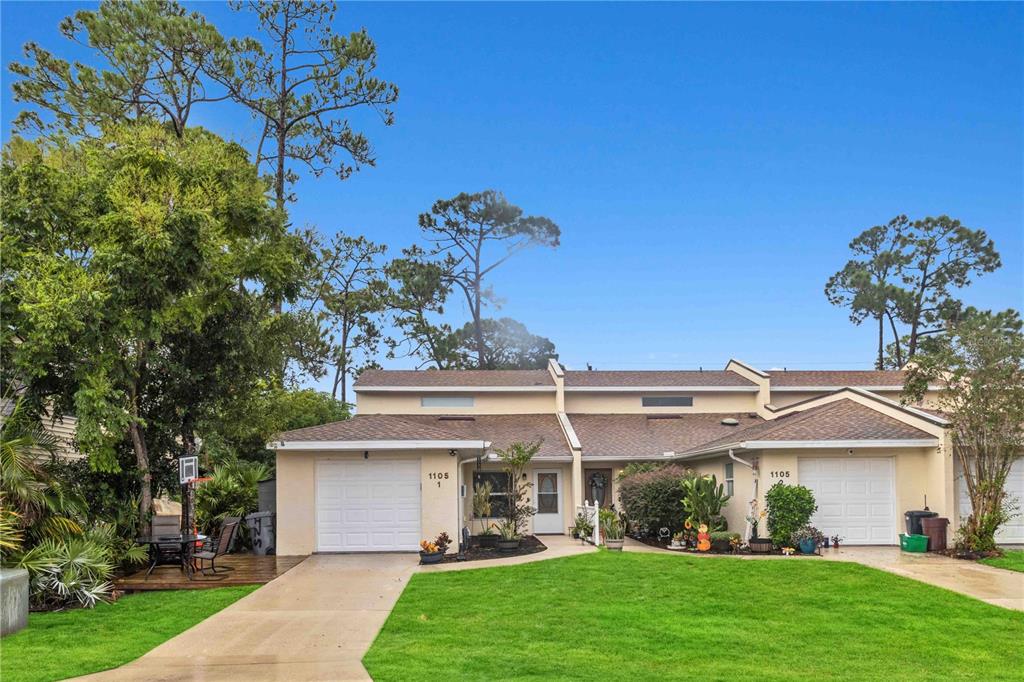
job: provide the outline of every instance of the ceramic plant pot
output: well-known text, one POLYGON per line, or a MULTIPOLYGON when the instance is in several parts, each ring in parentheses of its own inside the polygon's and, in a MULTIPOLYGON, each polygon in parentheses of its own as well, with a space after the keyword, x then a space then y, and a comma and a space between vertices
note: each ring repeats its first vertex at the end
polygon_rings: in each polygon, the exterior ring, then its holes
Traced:
POLYGON ((812 554, 816 552, 817 546, 815 540, 811 539, 800 540, 799 547, 801 553, 806 554, 812 554))
POLYGON ((437 552, 430 552, 420 551, 420 563, 425 565, 428 564, 436 564, 441 563, 444 557, 444 553, 439 551, 437 552))
POLYGON ((624 543, 624 539, 605 539, 605 546, 608 550, 617 551, 621 551, 624 543))
POLYGON ((478 543, 481 548, 492 548, 496 547, 499 539, 499 535, 491 533, 493 534, 486 534, 477 536, 478 543))

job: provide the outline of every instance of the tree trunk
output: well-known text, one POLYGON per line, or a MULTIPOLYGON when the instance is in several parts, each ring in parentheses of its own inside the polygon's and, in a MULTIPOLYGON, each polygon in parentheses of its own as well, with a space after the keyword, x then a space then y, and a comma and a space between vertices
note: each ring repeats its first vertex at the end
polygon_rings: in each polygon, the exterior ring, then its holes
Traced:
POLYGON ((902 347, 901 342, 895 322, 892 314, 887 312, 886 315, 888 318, 890 326, 894 339, 894 345, 895 357, 897 366, 896 369, 902 369, 904 365, 902 354, 902 347))
POLYGON ((884 318, 881 313, 877 316, 878 328, 878 335, 877 344, 878 342, 877 354, 876 369, 880 370, 884 369, 884 318))
POLYGON ((139 509, 139 529, 141 534, 147 534, 147 527, 152 508, 152 476, 149 466, 149 458, 147 446, 137 416, 133 414, 133 420, 129 427, 130 434, 135 455, 141 486, 139 509))

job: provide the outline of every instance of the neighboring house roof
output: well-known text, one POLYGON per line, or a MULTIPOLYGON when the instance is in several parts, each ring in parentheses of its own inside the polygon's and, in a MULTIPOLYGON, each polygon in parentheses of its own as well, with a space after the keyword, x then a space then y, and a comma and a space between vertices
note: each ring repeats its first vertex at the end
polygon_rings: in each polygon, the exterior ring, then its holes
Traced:
POLYGON ((808 388, 825 387, 860 386, 873 387, 902 387, 906 377, 906 372, 899 370, 771 370, 769 374, 772 388, 781 387, 804 387, 808 388))
POLYGON ((504 449, 514 441, 541 441, 541 447, 536 456, 540 458, 562 457, 571 458, 572 454, 555 414, 514 414, 510 415, 444 415, 440 416, 426 415, 403 415, 402 419, 413 421, 427 426, 436 427, 455 434, 464 439, 479 439, 491 442, 490 450, 504 449))
POLYGON ((370 369, 361 372, 354 385, 357 389, 375 387, 414 387, 437 388, 464 387, 533 387, 554 387, 554 381, 547 369, 531 370, 386 370, 370 369))
POLYGON ((743 413, 712 414, 704 413, 673 415, 625 414, 575 414, 569 414, 569 419, 582 445, 584 461, 590 458, 632 458, 649 459, 663 456, 667 452, 682 452, 730 433, 736 433, 740 427, 721 424, 723 419, 737 419, 741 425, 761 423, 761 418, 743 413))
POLYGON ((632 371, 606 370, 565 371, 565 385, 567 389, 577 387, 595 388, 624 387, 628 388, 649 387, 756 387, 755 383, 735 372, 723 370, 676 370, 668 371, 646 370, 632 371))
POLYGON ((541 448, 537 454, 538 458, 571 457, 571 453, 555 414, 523 414, 519 415, 436 416, 432 415, 359 415, 346 420, 284 432, 275 439, 277 444, 312 443, 368 443, 378 442, 399 444, 403 442, 446 443, 437 447, 468 447, 470 443, 490 442, 489 450, 501 449, 516 441, 541 441, 541 448))
POLYGON ((275 439, 280 442, 301 441, 427 441, 431 440, 442 441, 461 440, 461 435, 437 426, 390 415, 360 415, 349 419, 282 432, 275 439))
POLYGON ((687 454, 720 450, 739 446, 740 443, 848 441, 913 441, 936 440, 935 436, 848 398, 835 401, 735 430, 728 435, 692 448, 687 454))

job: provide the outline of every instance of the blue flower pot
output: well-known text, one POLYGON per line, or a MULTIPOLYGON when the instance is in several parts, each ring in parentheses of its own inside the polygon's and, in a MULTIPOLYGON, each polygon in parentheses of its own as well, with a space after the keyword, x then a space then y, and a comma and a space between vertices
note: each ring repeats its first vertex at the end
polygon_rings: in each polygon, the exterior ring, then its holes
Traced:
POLYGON ((815 553, 816 549, 816 542, 812 539, 806 539, 800 541, 799 546, 801 553, 807 554, 811 554, 815 553))

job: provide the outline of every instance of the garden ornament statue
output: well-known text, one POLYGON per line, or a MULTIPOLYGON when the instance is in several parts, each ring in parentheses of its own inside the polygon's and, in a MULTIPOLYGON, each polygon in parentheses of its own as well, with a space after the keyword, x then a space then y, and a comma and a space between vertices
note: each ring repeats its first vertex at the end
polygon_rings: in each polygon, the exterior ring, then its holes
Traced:
POLYGON ((697 541, 697 547, 698 551, 705 552, 710 550, 711 544, 707 525, 702 523, 698 528, 697 541))

